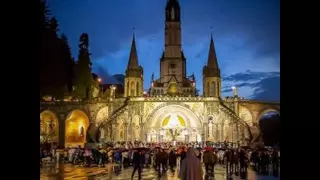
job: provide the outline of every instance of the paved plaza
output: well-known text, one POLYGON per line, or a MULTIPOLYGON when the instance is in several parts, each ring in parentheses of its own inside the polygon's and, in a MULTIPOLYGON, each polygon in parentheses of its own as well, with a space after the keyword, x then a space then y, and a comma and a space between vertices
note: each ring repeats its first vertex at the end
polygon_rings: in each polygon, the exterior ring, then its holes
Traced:
MULTIPOLYGON (((58 180, 62 179, 69 180, 108 180, 108 172, 107 168, 101 168, 97 167, 85 168, 68 164, 60 164, 59 168, 53 167, 55 168, 40 168, 40 180, 58 180)), ((131 175, 133 168, 131 167, 121 171, 118 173, 112 172, 112 180, 130 180, 131 175)), ((279 180, 281 177, 265 176, 259 175, 250 169, 248 172, 248 180, 279 180)), ((144 168, 142 171, 142 180, 157 180, 157 173, 154 168, 144 168)), ((226 180, 226 169, 220 165, 215 166, 215 180, 226 180)), ((178 170, 173 171, 169 170, 163 174, 160 180, 178 180, 178 170)), ((137 174, 137 171, 133 179, 138 179, 137 174)), ((240 179, 240 177, 233 177, 234 180, 240 179)))

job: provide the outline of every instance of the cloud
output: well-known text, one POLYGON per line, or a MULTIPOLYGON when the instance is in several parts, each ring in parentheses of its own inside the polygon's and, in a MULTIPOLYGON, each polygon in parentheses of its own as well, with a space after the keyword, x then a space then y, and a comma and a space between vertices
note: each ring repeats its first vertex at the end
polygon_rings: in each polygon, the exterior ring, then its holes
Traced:
POLYGON ((263 79, 267 77, 279 76, 281 74, 278 72, 255 72, 248 70, 246 72, 233 74, 229 76, 223 78, 223 80, 228 81, 237 81, 241 80, 244 81, 259 80, 263 79))
POLYGON ((276 76, 274 77, 270 77, 262 80, 257 84, 256 85, 257 88, 254 91, 253 95, 254 99, 263 100, 280 101, 280 76, 276 76))
POLYGON ((243 97, 248 98, 259 100, 276 101, 280 101, 280 72, 253 72, 248 70, 245 72, 233 74, 229 76, 224 77, 223 80, 222 93, 229 96, 232 95, 232 86, 238 87, 239 91, 239 95, 243 97))
MULTIPOLYGON (((231 87, 236 85, 239 89, 239 95, 244 97, 265 100, 279 100, 276 95, 271 96, 275 90, 270 90, 270 88, 274 88, 274 86, 270 87, 266 84, 275 81, 271 78, 279 78, 280 74, 277 65, 272 65, 269 61, 265 59, 257 61, 253 58, 255 54, 251 52, 249 48, 244 48, 242 39, 233 39, 233 46, 229 46, 232 36, 222 37, 224 36, 215 39, 216 48, 219 64, 223 75, 222 82, 223 87, 222 88, 223 95, 228 96, 232 95, 231 87), (235 51, 227 51, 233 48, 235 51), (244 69, 252 69, 248 70, 244 71, 244 69)), ((159 78, 160 68, 160 58, 163 51, 163 38, 162 31, 154 34, 141 36, 140 34, 136 34, 136 43, 139 62, 144 68, 144 88, 147 89, 150 87, 151 79, 151 74, 155 73, 155 78, 159 78)), ((183 49, 184 53, 187 58, 187 73, 190 74, 194 73, 197 79, 196 84, 198 89, 202 92, 202 67, 206 64, 209 48, 210 36, 208 37, 197 37, 198 41, 191 43, 191 41, 184 44, 183 49)), ((132 36, 128 36, 125 43, 115 52, 108 52, 101 58, 94 60, 94 64, 97 66, 98 74, 103 71, 98 69, 102 69, 109 74, 113 74, 124 73, 128 62, 132 36)))
POLYGON ((118 78, 114 76, 109 74, 108 71, 101 66, 94 64, 93 65, 92 71, 96 74, 101 78, 102 78, 103 82, 103 83, 108 84, 121 84, 124 83, 118 80, 120 79, 116 79, 118 78))
MULTIPOLYGON (((232 95, 231 86, 236 85, 239 89, 239 95, 249 98, 270 99, 275 99, 280 96, 275 93, 279 81, 280 63, 280 12, 278 0, 248 0, 242 1, 236 0, 220 1, 204 0, 198 1, 186 0, 180 2, 181 6, 182 30, 182 48, 187 59, 187 74, 195 73, 196 78, 196 85, 202 94, 202 68, 207 60, 211 32, 213 35, 217 56, 223 79, 223 95, 232 95)), ((107 80, 113 74, 124 74, 128 61, 132 35, 132 27, 135 26, 138 56, 140 64, 144 67, 144 89, 150 88, 151 73, 159 78, 160 66, 160 59, 164 46, 164 8, 167 1, 123 0, 111 1, 97 0, 93 3, 87 0, 69 1, 59 1, 49 0, 50 8, 58 19, 60 28, 69 38, 73 54, 76 58, 78 53, 77 47, 80 34, 84 32, 89 33, 91 57, 95 72, 107 80)))

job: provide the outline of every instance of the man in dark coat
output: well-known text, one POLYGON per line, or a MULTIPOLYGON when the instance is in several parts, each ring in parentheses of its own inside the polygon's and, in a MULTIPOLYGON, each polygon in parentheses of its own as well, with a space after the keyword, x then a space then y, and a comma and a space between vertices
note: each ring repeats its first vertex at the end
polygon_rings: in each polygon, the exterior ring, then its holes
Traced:
POLYGON ((135 173, 137 169, 138 171, 138 179, 140 180, 142 179, 141 176, 142 169, 141 164, 141 151, 139 150, 135 152, 134 151, 133 160, 133 165, 134 167, 131 177, 132 180, 135 173))
POLYGON ((240 170, 240 177, 244 179, 246 178, 247 173, 247 169, 248 157, 246 156, 246 152, 244 150, 240 150, 239 154, 240 170))
POLYGON ((279 158, 278 151, 276 150, 274 150, 272 154, 272 163, 273 171, 273 175, 276 176, 278 175, 279 165, 279 158))
POLYGON ((173 149, 171 149, 169 153, 169 161, 170 169, 173 170, 173 169, 176 164, 176 157, 175 153, 173 149))

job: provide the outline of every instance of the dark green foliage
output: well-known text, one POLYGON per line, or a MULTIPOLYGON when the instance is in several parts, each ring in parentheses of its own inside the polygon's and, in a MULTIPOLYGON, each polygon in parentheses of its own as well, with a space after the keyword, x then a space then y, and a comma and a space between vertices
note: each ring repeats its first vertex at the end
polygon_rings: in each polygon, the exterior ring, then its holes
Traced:
POLYGON ((91 72, 91 66, 92 64, 90 60, 89 43, 89 38, 87 33, 83 33, 80 37, 79 44, 79 51, 78 60, 75 67, 75 88, 74 95, 77 97, 82 98, 86 98, 90 99, 92 96, 92 88, 93 80, 91 72))
POLYGON ((48 95, 52 96, 57 99, 61 99, 72 91, 73 81, 74 77, 73 73, 74 63, 71 53, 67 38, 64 34, 60 38, 58 34, 59 28, 58 22, 56 18, 51 16, 45 1, 40 1, 39 8, 39 19, 38 23, 39 29, 39 33, 40 37, 38 43, 38 51, 40 58, 39 64, 40 72, 40 99, 44 96, 48 95))
POLYGON ((66 74, 64 76, 66 77, 66 81, 68 93, 71 93, 73 90, 73 83, 75 78, 74 73, 74 69, 75 63, 73 58, 72 58, 70 46, 69 47, 67 36, 63 34, 61 36, 61 44, 62 62, 63 62, 66 69, 65 70, 66 74))

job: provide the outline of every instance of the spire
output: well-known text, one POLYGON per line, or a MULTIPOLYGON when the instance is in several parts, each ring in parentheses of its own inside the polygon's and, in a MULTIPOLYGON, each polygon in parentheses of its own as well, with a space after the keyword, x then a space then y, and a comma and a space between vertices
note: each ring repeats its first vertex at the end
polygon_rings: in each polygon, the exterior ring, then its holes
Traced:
POLYGON ((207 67, 217 69, 219 69, 218 63, 215 50, 213 39, 212 33, 211 32, 211 36, 210 45, 208 59, 207 63, 207 67))
POLYGON ((137 69, 139 66, 137 53, 136 48, 135 37, 135 33, 133 32, 132 44, 131 45, 130 55, 128 63, 127 69, 137 69))

